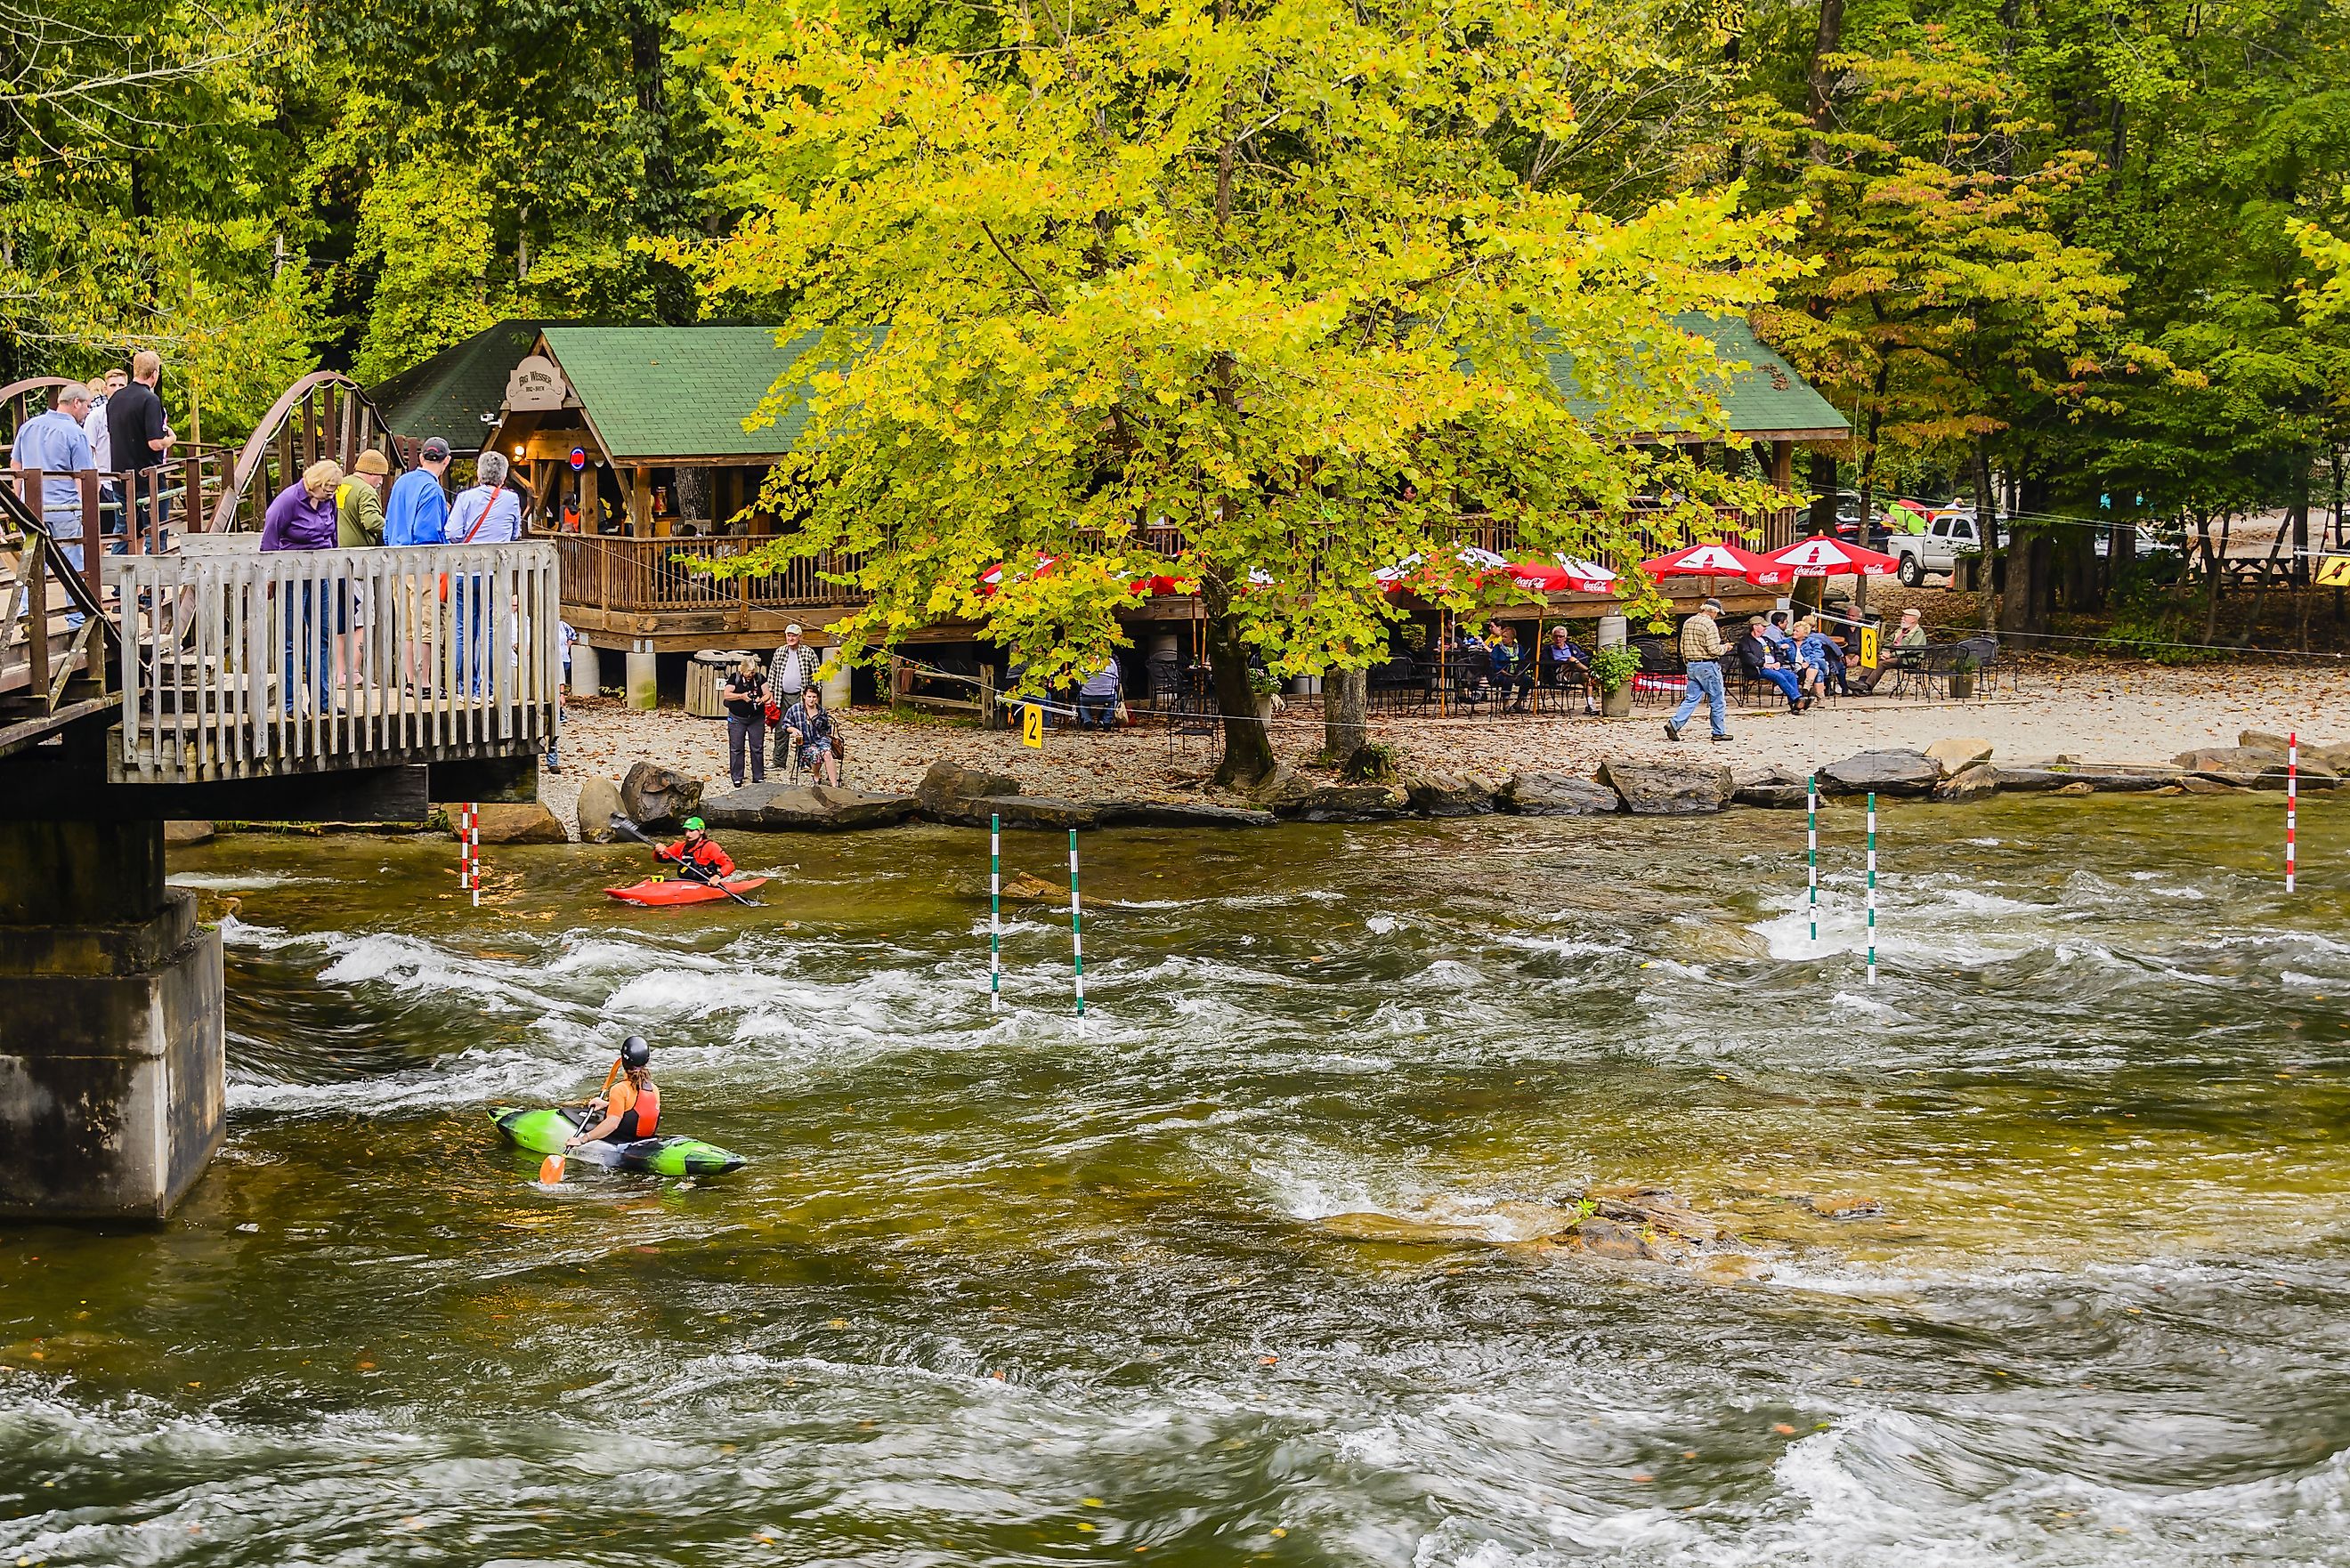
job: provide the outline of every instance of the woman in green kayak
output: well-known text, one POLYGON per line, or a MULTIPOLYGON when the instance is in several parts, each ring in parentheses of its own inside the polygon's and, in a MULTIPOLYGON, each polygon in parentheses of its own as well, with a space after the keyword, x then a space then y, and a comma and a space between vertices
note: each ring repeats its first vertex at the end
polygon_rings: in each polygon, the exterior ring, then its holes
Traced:
POLYGON ((566 1142, 566 1150, 597 1139, 623 1145, 656 1135, 660 1113, 660 1096, 650 1072, 650 1046, 641 1037, 631 1035, 625 1040, 612 1075, 608 1077, 605 1095, 591 1102, 588 1110, 594 1119, 566 1142))

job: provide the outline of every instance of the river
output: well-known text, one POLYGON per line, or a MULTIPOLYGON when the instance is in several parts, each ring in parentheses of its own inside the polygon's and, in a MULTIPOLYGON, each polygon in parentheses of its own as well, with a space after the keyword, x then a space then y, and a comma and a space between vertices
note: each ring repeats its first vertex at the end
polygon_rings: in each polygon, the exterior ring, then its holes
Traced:
MULTIPOLYGON (((116 1234, 25 1229, 0 1241, 0 1562, 91 1564, 1397 1564, 2350 1563, 2350 803, 2306 805, 2303 890, 2282 894, 2277 802, 2094 799, 1887 810, 1876 986, 1865 981, 1860 814, 1825 816, 1820 940, 1810 939, 1800 813, 1680 823, 1493 819, 1227 835, 1104 832, 1085 842, 1087 1026, 1073 1018, 1066 903, 1007 910, 1003 1013, 988 1007, 984 836, 945 829, 735 841, 746 867, 775 874, 759 909, 624 910, 599 892, 643 867, 628 848, 491 849, 484 908, 458 899, 446 841, 231 836, 174 857, 174 877, 227 911, 231 1128, 220 1159, 166 1226, 116 1234), (740 1174, 692 1183, 577 1169, 550 1189, 487 1123, 489 1107, 586 1096, 629 1031, 654 1042, 665 1123, 747 1156, 740 1174), (1542 1242, 1582 1188, 1666 1186, 1736 1238, 1683 1264, 1593 1261, 1542 1242)), ((1061 839, 1009 836, 1005 867, 1066 882, 1061 839)))

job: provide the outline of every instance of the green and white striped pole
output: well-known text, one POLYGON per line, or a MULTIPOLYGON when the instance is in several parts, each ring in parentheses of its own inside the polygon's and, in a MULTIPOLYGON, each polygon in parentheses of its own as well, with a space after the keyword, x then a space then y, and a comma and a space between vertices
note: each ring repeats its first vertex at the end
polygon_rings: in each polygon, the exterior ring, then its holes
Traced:
POLYGON ((991 815, 991 891, 990 960, 991 1012, 1000 1011, 1000 815, 991 815))
POLYGON ((1866 910, 1867 941, 1866 972, 1867 983, 1872 986, 1877 983, 1877 955, 1876 940, 1877 919, 1877 811, 1876 795, 1872 790, 1867 796, 1866 886, 1866 910))
POLYGON ((1078 885, 1077 830, 1071 828, 1069 836, 1070 908, 1072 929, 1076 1009, 1080 1036, 1084 1032, 1085 1004, 1083 972, 1081 922, 1078 885))
POLYGON ((1818 941, 1817 915, 1817 794, 1815 774, 1807 775, 1807 874, 1810 913, 1810 940, 1815 949, 1818 941))

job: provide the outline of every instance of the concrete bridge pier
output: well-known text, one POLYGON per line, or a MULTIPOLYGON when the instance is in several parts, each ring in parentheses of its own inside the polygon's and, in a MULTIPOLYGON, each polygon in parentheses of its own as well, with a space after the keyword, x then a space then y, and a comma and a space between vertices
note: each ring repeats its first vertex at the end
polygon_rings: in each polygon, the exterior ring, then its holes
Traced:
POLYGON ((194 895, 166 889, 161 822, 14 821, 0 824, 0 1219, 161 1220, 203 1171, 222 1139, 224 1122, 224 969, 220 933, 197 926, 194 895))

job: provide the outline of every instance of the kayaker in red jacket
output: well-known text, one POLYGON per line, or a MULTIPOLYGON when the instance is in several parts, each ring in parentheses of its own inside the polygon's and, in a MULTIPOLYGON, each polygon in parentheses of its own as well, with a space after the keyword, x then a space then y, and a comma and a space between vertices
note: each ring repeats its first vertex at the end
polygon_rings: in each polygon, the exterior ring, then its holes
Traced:
POLYGON ((690 816, 684 823, 685 836, 676 843, 655 849, 656 858, 678 862, 685 876, 705 883, 714 883, 734 875, 737 867, 729 855, 708 835, 702 818, 690 816))

